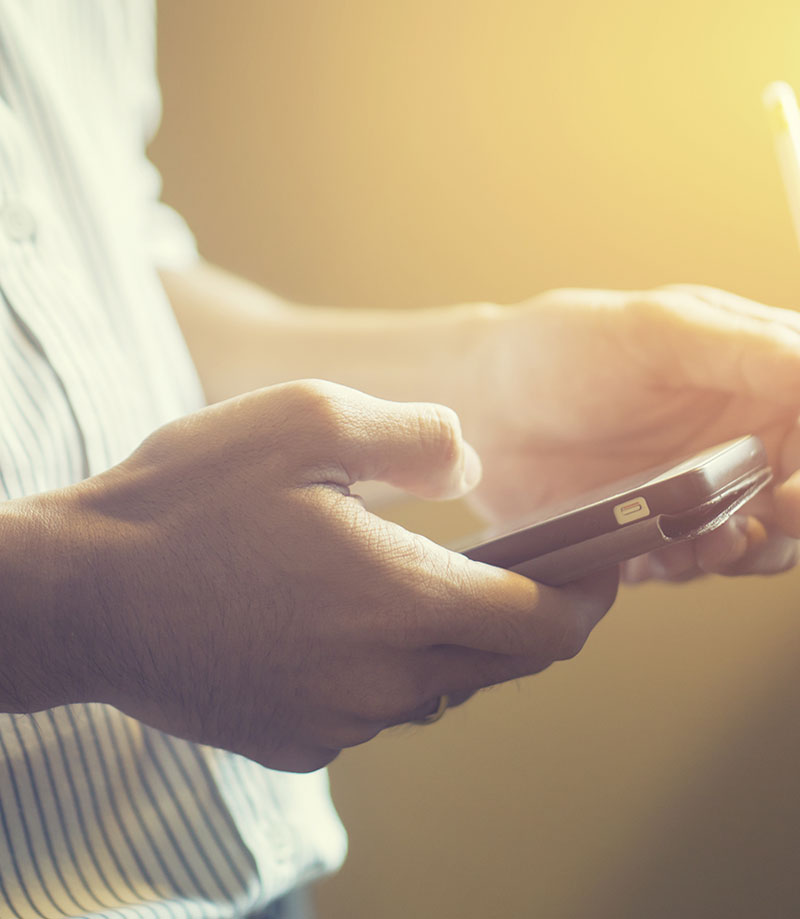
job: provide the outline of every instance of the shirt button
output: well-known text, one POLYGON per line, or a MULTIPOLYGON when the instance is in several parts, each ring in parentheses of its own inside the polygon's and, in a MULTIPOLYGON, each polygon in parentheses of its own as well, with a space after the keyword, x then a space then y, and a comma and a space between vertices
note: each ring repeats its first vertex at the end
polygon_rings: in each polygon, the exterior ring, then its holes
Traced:
POLYGON ((0 223, 7 237, 13 241, 18 242, 29 240, 36 234, 36 221, 34 215, 26 205, 19 201, 10 201, 0 211, 0 223))

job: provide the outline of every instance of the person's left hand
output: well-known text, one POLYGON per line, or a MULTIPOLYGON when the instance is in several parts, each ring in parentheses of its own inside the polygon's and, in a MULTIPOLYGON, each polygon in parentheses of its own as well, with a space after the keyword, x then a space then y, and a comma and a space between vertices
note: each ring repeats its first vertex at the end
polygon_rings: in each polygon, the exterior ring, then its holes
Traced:
POLYGON ((486 339, 485 374, 464 392, 464 401, 457 404, 467 435, 477 447, 484 463, 484 479, 476 500, 480 510, 495 520, 513 520, 542 506, 744 434, 758 434, 765 443, 778 487, 758 498, 728 524, 698 540, 626 564, 625 573, 630 581, 652 577, 683 579, 705 572, 741 573, 782 571, 795 563, 800 532, 800 475, 791 477, 800 467, 800 317, 789 311, 767 307, 713 288, 678 286, 644 292, 561 290, 546 293, 518 306, 501 309, 486 339))

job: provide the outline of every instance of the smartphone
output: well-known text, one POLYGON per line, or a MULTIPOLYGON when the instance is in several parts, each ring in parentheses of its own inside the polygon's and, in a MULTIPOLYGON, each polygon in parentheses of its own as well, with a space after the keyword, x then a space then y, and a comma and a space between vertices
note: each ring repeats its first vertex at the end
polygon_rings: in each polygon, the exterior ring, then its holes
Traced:
POLYGON ((667 545, 690 540, 719 526, 770 482, 772 475, 762 442, 755 436, 745 436, 666 465, 658 466, 537 513, 535 517, 499 531, 484 533, 479 541, 458 550, 472 559, 505 568, 552 586, 558 586, 667 545))

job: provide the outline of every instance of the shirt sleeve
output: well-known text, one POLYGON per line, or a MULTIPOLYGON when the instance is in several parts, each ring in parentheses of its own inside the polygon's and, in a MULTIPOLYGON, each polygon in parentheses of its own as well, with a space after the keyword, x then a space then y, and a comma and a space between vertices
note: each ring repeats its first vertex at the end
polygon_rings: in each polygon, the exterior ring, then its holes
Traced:
POLYGON ((137 95, 136 106, 140 116, 142 145, 140 156, 140 182, 142 206, 142 231, 145 244, 154 265, 159 268, 183 269, 198 262, 200 258, 196 239, 183 216, 162 200, 163 181, 160 172, 146 154, 147 147, 157 133, 162 118, 162 99, 157 73, 155 15, 149 17, 143 16, 137 20, 138 32, 132 36, 131 88, 137 95))
POLYGON ((143 164, 145 191, 143 222, 143 230, 146 246, 153 264, 157 267, 178 270, 190 267, 198 262, 200 258, 195 237, 184 218, 174 209, 161 200, 162 181, 160 173, 151 161, 146 158, 143 164))

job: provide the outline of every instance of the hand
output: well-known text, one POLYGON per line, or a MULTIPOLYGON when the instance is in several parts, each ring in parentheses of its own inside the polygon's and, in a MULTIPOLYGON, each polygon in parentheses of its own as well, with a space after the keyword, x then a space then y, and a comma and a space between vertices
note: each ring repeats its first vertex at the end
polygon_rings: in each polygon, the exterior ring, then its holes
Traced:
POLYGON ((475 498, 484 512, 495 518, 515 518, 550 503, 743 434, 756 433, 764 440, 780 487, 756 500, 745 515, 693 544, 680 546, 627 566, 626 571, 636 581, 653 575, 677 580, 707 571, 738 572, 783 570, 794 563, 800 527, 800 477, 792 477, 800 465, 800 318, 788 311, 766 307, 715 289, 685 286, 642 292, 575 290, 554 291, 502 311, 487 339, 488 370, 479 387, 465 386, 464 401, 452 400, 484 462, 484 483, 475 498))
POLYGON ((615 597, 616 574, 596 577, 560 590, 539 586, 520 576, 468 560, 367 512, 349 489, 358 480, 380 479, 429 498, 460 495, 477 481, 480 469, 452 411, 433 405, 384 402, 334 384, 303 382, 271 387, 209 407, 156 431, 126 462, 73 488, 70 509, 84 536, 73 557, 90 559, 90 569, 74 579, 73 626, 96 678, 86 697, 111 703, 132 716, 175 735, 236 751, 274 768, 303 772, 323 766, 343 747, 363 743, 387 726, 424 716, 444 692, 461 699, 481 687, 533 673, 577 652, 615 597))

